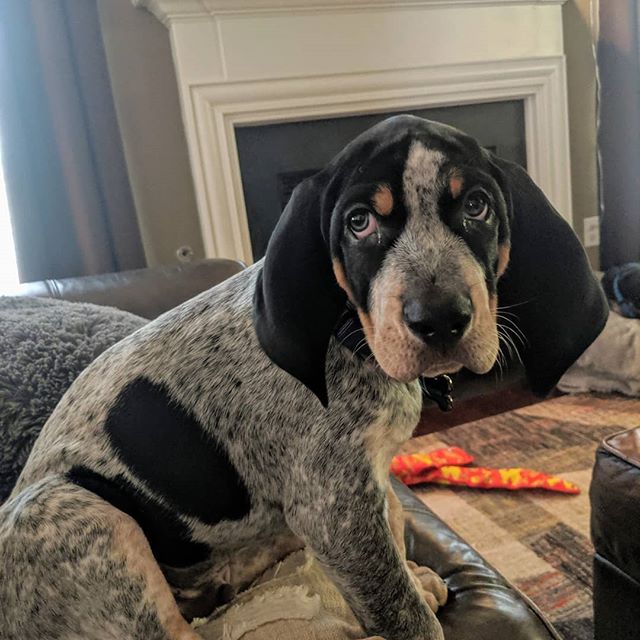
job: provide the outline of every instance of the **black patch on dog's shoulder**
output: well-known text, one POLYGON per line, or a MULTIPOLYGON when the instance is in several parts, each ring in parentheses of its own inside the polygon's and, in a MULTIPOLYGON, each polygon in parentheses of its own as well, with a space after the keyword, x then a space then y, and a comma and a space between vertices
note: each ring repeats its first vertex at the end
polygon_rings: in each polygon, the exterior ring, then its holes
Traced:
POLYGON ((202 427, 186 409, 172 399, 165 388, 141 377, 128 384, 123 390, 108 415, 105 425, 105 430, 120 458, 150 490, 172 506, 176 512, 196 518, 211 526, 223 520, 238 520, 247 515, 250 509, 250 499, 247 489, 224 448, 205 433, 202 427))
POLYGON ((97 495, 121 511, 131 516, 140 526, 148 540, 154 556, 159 563, 178 568, 187 567, 206 560, 210 554, 210 548, 205 544, 192 541, 187 527, 173 514, 161 504, 144 496, 129 482, 121 476, 111 479, 105 477, 83 466, 75 466, 66 474, 70 481, 97 495))

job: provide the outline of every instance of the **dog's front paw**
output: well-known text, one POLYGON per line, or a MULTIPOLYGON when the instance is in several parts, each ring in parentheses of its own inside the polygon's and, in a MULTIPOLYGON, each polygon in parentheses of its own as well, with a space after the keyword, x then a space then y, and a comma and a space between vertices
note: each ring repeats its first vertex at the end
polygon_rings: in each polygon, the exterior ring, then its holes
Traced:
POLYGON ((430 609, 435 613, 437 612, 439 607, 444 606, 447 600, 448 595, 447 586, 441 577, 428 567, 420 566, 412 561, 408 560, 407 565, 409 569, 409 573, 419 592, 430 609))

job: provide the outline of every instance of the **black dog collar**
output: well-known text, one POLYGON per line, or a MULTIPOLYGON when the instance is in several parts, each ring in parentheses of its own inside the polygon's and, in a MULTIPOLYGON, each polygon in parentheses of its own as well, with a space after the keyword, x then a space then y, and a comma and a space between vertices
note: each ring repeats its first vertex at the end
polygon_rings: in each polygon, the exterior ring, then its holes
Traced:
MULTIPOLYGON (((351 303, 347 303, 347 306, 337 322, 334 334, 337 340, 356 355, 364 360, 368 359, 372 354, 367 341, 360 321, 356 311, 351 303)), ((424 397, 436 403, 442 411, 450 411, 453 407, 453 380, 447 375, 443 374, 434 378, 420 377, 420 383, 424 397)))

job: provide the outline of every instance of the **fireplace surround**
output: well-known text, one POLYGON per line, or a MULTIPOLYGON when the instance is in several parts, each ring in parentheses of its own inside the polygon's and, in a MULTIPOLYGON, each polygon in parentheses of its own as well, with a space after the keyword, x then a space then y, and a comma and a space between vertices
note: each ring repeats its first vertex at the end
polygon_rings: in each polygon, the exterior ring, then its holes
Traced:
POLYGON ((207 256, 238 258, 250 264, 254 259, 237 139, 241 127, 510 101, 522 101, 527 169, 565 218, 571 223, 571 187, 565 69, 561 11, 564 0, 131 0, 156 15, 169 28, 205 248, 207 256))
MULTIPOLYGON (((234 128, 253 257, 258 260, 264 255, 269 238, 294 188, 299 181, 321 169, 355 137, 376 123, 395 113, 377 113, 365 115, 344 116, 299 122, 252 125, 234 128)), ((483 146, 505 158, 526 166, 523 101, 509 101, 409 110, 412 114, 454 126, 476 137, 483 146)))

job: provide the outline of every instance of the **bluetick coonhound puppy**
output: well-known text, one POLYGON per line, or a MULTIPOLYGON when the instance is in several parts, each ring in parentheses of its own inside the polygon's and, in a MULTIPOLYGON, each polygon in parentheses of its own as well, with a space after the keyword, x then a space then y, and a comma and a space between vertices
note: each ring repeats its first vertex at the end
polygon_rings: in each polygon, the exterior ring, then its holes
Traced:
POLYGON ((481 374, 492 368, 500 348, 495 316, 498 297, 509 306, 526 341, 521 353, 533 388, 545 393, 602 329, 607 307, 576 237, 522 169, 494 157, 457 129, 403 115, 376 125, 349 145, 327 167, 297 187, 274 232, 264 261, 157 319, 103 354, 79 376, 50 417, 10 498, 0 511, 0 637, 4 640, 44 639, 191 640, 198 637, 184 619, 205 612, 243 587, 276 558, 306 544, 338 586, 366 631, 393 640, 433 640, 444 636, 432 608, 444 601, 443 589, 432 582, 430 598, 422 594, 391 534, 387 493, 389 461, 417 424, 422 404, 418 376, 434 376, 466 367, 481 374), (345 317, 360 333, 367 355, 335 338, 345 317))

